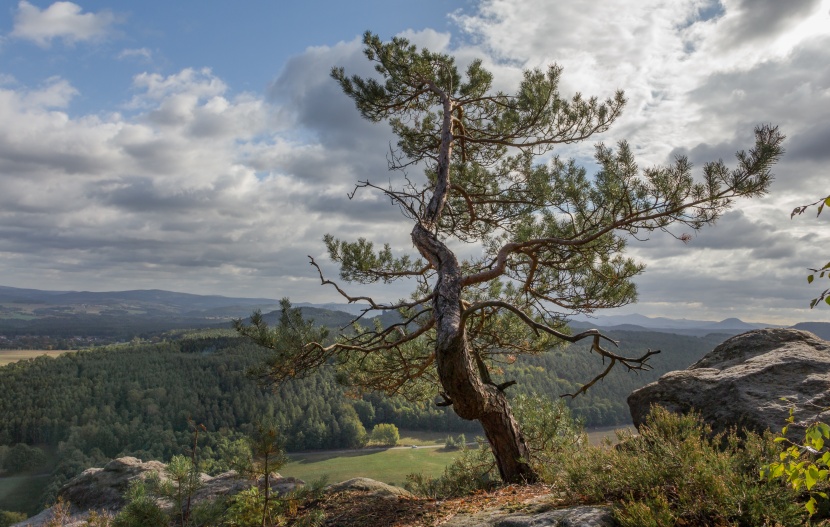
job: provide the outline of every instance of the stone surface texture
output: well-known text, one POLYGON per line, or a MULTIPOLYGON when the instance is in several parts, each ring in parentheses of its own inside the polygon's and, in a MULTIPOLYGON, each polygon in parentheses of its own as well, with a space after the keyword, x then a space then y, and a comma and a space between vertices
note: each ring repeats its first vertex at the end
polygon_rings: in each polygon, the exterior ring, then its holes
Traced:
POLYGON ((656 381, 632 393, 627 399, 634 423, 638 428, 643 425, 652 405, 659 405, 675 413, 699 412, 716 433, 736 427, 762 432, 767 429, 778 431, 783 427, 792 407, 795 411, 796 425, 802 425, 816 419, 830 420, 830 412, 823 410, 830 407, 830 341, 823 340, 809 332, 791 329, 769 328, 747 332, 728 339, 686 370, 669 372, 656 381))
MULTIPOLYGON (((152 473, 157 473, 162 480, 167 477, 165 464, 155 461, 144 462, 134 457, 123 457, 111 461, 102 468, 90 468, 71 480, 57 494, 70 505, 70 518, 64 523, 64 527, 78 527, 84 524, 90 510, 103 511, 117 513, 125 504, 123 497, 131 482, 136 479, 145 479, 152 473)), ((233 495, 251 486, 251 481, 242 479, 234 472, 230 471, 213 477, 201 474, 202 487, 194 493, 192 502, 194 506, 205 500, 212 500, 223 495, 233 495)), ((301 480, 294 478, 284 478, 272 472, 270 479, 272 491, 276 494, 284 494, 305 483, 301 480)), ((37 515, 17 524, 12 527, 37 527, 45 525, 54 517, 54 508, 49 508, 37 515)), ((159 500, 159 506, 171 508, 172 503, 159 500)), ((261 486, 265 478, 260 478, 261 486)))
POLYGON ((368 478, 362 477, 358 477, 342 482, 334 484, 328 486, 326 490, 330 492, 355 491, 365 492, 373 496, 390 497, 414 497, 411 493, 405 489, 368 478))
POLYGON ((580 506, 561 509, 551 509, 543 505, 538 505, 535 509, 524 512, 509 513, 502 511, 486 511, 472 515, 464 515, 456 516, 442 527, 613 527, 617 525, 614 519, 610 508, 593 506, 580 506))

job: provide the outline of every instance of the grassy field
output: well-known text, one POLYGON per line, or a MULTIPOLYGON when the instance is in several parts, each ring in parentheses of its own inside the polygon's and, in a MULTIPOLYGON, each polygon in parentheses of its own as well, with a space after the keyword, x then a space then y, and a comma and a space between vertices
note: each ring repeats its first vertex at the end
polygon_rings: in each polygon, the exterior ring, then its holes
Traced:
POLYGON ((0 478, 0 509, 18 512, 24 512, 30 515, 38 513, 41 509, 38 502, 40 497, 49 481, 50 477, 47 473, 46 475, 25 475, 0 478))
POLYGON ((311 453, 290 455, 291 461, 278 471, 282 476, 299 478, 309 483, 326 475, 329 483, 334 483, 357 477, 367 477, 380 481, 401 486, 405 483, 405 475, 420 472, 426 475, 437 476, 442 474, 445 467, 459 453, 455 451, 445 451, 441 448, 425 448, 421 447, 378 450, 356 451, 333 453, 311 453))
MULTIPOLYGON (((456 437, 460 434, 456 433, 420 431, 400 429, 400 438, 398 446, 421 446, 444 445, 448 435, 456 437)), ((465 436, 468 441, 475 441, 474 434, 467 433, 465 436)))
POLYGON ((627 430, 633 433, 636 433, 636 428, 632 425, 628 425, 626 426, 618 426, 597 428, 586 430, 588 437, 589 443, 593 445, 601 445, 606 439, 610 440, 612 444, 618 443, 615 431, 618 430, 627 430))
POLYGON ((55 357, 64 353, 66 353, 70 350, 0 350, 0 366, 2 366, 25 359, 29 359, 44 355, 47 355, 51 357, 55 357))
MULTIPOLYGON (((327 476, 328 482, 333 483, 357 477, 367 477, 380 481, 401 486, 405 483, 405 475, 418 472, 432 476, 439 476, 458 453, 457 451, 445 451, 441 448, 424 448, 428 446, 443 445, 447 434, 438 432, 421 432, 402 430, 400 444, 410 447, 382 450, 317 452, 290 454, 291 461, 279 470, 280 474, 287 477, 295 477, 308 482, 327 476), (420 448, 410 448, 413 444, 420 448)), ((591 444, 601 444, 606 437, 616 443, 615 429, 620 427, 610 427, 601 429, 590 430, 588 434, 591 444)), ((475 437, 470 434, 466 434, 468 441, 474 441, 475 437)))

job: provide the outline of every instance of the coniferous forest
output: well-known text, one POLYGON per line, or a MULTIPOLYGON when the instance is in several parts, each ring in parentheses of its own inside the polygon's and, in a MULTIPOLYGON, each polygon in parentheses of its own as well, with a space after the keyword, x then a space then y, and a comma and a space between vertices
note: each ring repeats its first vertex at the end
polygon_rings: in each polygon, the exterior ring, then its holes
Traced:
MULTIPOLYGON (((357 395, 338 384, 332 367, 274 387, 261 384, 248 373, 263 362, 269 351, 222 331, 207 330, 155 343, 135 342, 22 361, 0 368, 0 456, 6 476, 39 464, 51 473, 43 497, 44 503, 53 498, 59 486, 89 466, 98 466, 115 457, 130 455, 141 458, 165 460, 187 451, 193 439, 193 426, 204 425, 206 432, 199 439, 202 456, 216 458, 215 471, 225 468, 218 460, 224 448, 262 418, 274 418, 279 425, 288 451, 360 447, 366 441, 366 430, 379 423, 391 423, 403 429, 477 433, 478 424, 460 419, 453 413, 428 401, 408 401, 375 393, 357 395)), ((666 350, 654 359, 655 370, 634 375, 616 370, 586 394, 567 402, 588 427, 629 423, 626 394, 667 371, 686 367, 727 337, 716 334, 701 338, 664 333, 619 332, 610 336, 621 341, 621 348, 666 350)), ((502 378, 518 381, 512 393, 536 393, 556 396, 573 391, 603 368, 600 358, 591 355, 586 346, 574 345, 537 356, 526 357, 503 367, 502 378)))

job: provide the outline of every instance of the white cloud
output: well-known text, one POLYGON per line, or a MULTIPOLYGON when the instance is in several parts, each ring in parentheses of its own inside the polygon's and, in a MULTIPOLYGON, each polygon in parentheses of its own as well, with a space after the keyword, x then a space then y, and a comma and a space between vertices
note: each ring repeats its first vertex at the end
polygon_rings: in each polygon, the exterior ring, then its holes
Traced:
MULTIPOLYGON (((308 300, 331 292, 313 285, 318 281, 308 266, 307 254, 320 256, 324 232, 368 234, 387 230, 394 208, 374 197, 346 198, 362 167, 385 176, 386 139, 381 130, 375 154, 349 148, 355 141, 342 128, 352 125, 317 113, 318 96, 333 97, 327 108, 350 107, 352 102, 336 93, 336 84, 327 77, 330 66, 318 71, 314 59, 306 67, 290 71, 310 81, 294 85, 283 75, 281 97, 300 102, 307 88, 317 90, 290 114, 262 97, 247 93, 231 95, 225 82, 206 69, 186 69, 170 75, 144 73, 134 77, 134 94, 127 114, 73 116, 63 111, 77 92, 66 80, 54 79, 41 88, 0 87, 0 259, 13 263, 26 253, 28 265, 17 265, 12 282, 60 289, 67 276, 87 272, 87 288, 107 288, 106 284, 202 291, 277 297, 288 295, 308 300), (319 144, 283 137, 286 128, 306 129, 326 123, 319 144), (290 121, 274 127, 275 114, 290 121)), ((352 44, 346 52, 339 48, 307 52, 322 62, 343 58, 351 64, 361 61, 360 48, 352 44)))
POLYGON ((82 8, 75 3, 63 1, 57 2, 42 10, 25 0, 20 0, 14 19, 14 26, 10 36, 31 41, 43 48, 48 48, 54 39, 60 39, 69 44, 77 42, 101 39, 109 34, 112 25, 117 21, 117 17, 109 11, 104 11, 97 13, 82 13, 82 8))
MULTIPOLYGON (((654 235, 648 243, 631 242, 631 253, 650 266, 640 278, 641 302, 627 309, 654 315, 668 314, 693 318, 684 308, 715 318, 744 313, 751 318, 767 320, 819 319, 828 315, 803 309, 814 295, 803 278, 817 248, 830 245, 826 219, 808 223, 788 220, 793 206, 816 199, 828 193, 826 170, 830 115, 830 30, 829 0, 802 0, 794 2, 727 0, 633 0, 611 7, 602 3, 551 3, 542 1, 484 0, 474 12, 455 16, 473 48, 486 51, 506 68, 541 67, 554 61, 564 66, 562 89, 602 97, 621 87, 630 100, 621 119, 599 139, 607 143, 627 138, 643 166, 665 162, 684 152, 700 167, 703 162, 720 158, 731 164, 737 150, 751 147, 753 126, 765 123, 778 124, 787 136, 787 153, 774 169, 776 179, 767 198, 736 203, 740 212, 728 214, 714 227, 702 230, 687 247, 670 236, 654 235)), ((590 156, 592 145, 588 143, 559 151, 582 158, 590 156)))
MULTIPOLYGON (((329 76, 331 66, 344 66, 349 74, 372 75, 357 39, 332 46, 313 47, 288 61, 265 94, 240 93, 209 69, 184 68, 172 74, 143 73, 134 77, 132 99, 125 95, 124 113, 73 115, 69 111, 78 89, 57 77, 36 88, 25 88, 9 77, 0 86, 0 258, 15 284, 60 289, 70 275, 92 290, 140 287, 254 296, 291 296, 302 300, 335 299, 333 292, 321 287, 305 255, 326 260, 320 239, 326 231, 351 239, 361 236, 410 252, 409 226, 386 200, 369 192, 346 198, 357 181, 396 182, 400 175, 385 170, 391 137, 388 126, 366 122, 329 76)), ((521 77, 522 67, 542 67, 554 61, 565 65, 562 91, 603 97, 625 88, 630 102, 622 119, 600 139, 610 144, 627 137, 644 166, 665 161, 685 152, 696 164, 721 157, 729 164, 736 150, 751 146, 753 126, 766 122, 779 123, 789 138, 770 197, 742 203, 714 227, 700 232, 687 246, 670 237, 655 235, 649 243, 631 242, 632 254, 650 266, 640 280, 642 300, 630 310, 691 318, 722 318, 735 315, 757 320, 820 318, 824 313, 799 311, 812 297, 804 279, 805 267, 816 264, 816 247, 828 247, 827 212, 817 221, 788 218, 793 207, 826 194, 827 143, 830 129, 830 42, 820 22, 830 8, 830 0, 800 3, 778 20, 779 8, 767 2, 748 14, 746 2, 698 0, 631 0, 612 10, 602 3, 552 3, 539 0, 488 0, 456 18, 464 32, 461 39, 431 30, 404 33, 414 42, 457 55, 460 66, 478 56, 494 71, 498 89, 510 89, 521 77), (768 38, 758 38, 754 25, 763 26, 768 38)), ((388 299, 405 295, 403 288, 360 289, 388 299)), ((589 142, 561 152, 590 158, 594 145, 589 142)), ((38 42, 83 40, 53 32, 38 42)), ((121 58, 149 56, 140 48, 122 51, 121 58)))
POLYGON ((153 57, 152 51, 145 47, 140 48, 130 48, 122 50, 116 57, 120 60, 131 58, 136 58, 140 59, 144 61, 151 61, 153 57))

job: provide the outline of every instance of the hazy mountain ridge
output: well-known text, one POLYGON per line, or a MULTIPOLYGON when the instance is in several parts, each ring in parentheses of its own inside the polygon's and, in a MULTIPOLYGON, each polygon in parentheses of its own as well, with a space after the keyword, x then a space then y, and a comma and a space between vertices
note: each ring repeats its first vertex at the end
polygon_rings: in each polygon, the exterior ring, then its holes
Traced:
MULTIPOLYGON (((245 318, 258 309, 267 314, 274 313, 269 319, 276 320, 275 311, 279 309, 279 300, 266 298, 226 297, 219 295, 200 295, 162 290, 136 290, 104 292, 38 290, 0 286, 0 319, 7 323, 0 325, 0 334, 5 329, 43 331, 43 324, 34 321, 49 318, 66 318, 79 317, 85 325, 95 325, 96 318, 111 325, 114 319, 133 317, 166 321, 163 326, 188 324, 200 327, 224 327, 225 323, 234 318, 245 318)), ((621 315, 575 316, 570 324, 576 329, 594 327, 617 331, 652 331, 694 336, 704 336, 711 333, 732 335, 759 328, 783 326, 773 324, 745 322, 735 317, 719 321, 676 319, 631 314, 621 315)), ((342 327, 353 321, 369 305, 361 304, 296 302, 294 306, 302 308, 307 316, 324 325, 342 327)), ((830 322, 802 322, 792 327, 811 331, 825 339, 830 339, 830 322)), ((377 314, 370 311, 363 320, 368 321, 380 315, 383 322, 390 322, 394 314, 377 314)))

